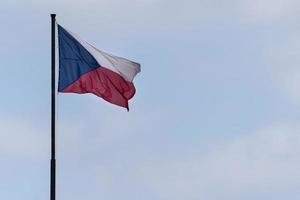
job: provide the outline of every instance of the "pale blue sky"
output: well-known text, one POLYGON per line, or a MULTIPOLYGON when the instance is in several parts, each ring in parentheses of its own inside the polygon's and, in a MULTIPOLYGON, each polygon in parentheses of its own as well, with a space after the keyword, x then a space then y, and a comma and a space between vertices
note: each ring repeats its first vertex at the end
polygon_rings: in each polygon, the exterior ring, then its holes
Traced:
POLYGON ((1 94, 0 103, 0 199, 15 200, 34 200, 49 199, 50 115, 50 13, 56 13, 58 23, 84 38, 100 49, 141 63, 142 71, 134 80, 138 92, 130 102, 130 111, 110 104, 92 95, 58 94, 57 159, 57 199, 85 200, 89 199, 124 200, 245 200, 286 199, 295 200, 300 198, 300 71, 299 67, 300 57, 300 3, 296 0, 189 0, 185 1, 169 0, 95 0, 75 1, 67 0, 39 1, 35 0, 21 1, 9 0, 0 2, 0 22, 2 26, 0 37, 1 72, 0 87, 1 94))

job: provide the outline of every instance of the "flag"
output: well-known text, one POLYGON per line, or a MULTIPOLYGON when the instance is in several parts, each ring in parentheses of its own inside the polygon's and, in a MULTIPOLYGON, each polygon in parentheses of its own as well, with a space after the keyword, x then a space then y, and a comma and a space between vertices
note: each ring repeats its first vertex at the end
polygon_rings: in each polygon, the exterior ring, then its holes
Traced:
POLYGON ((58 35, 59 57, 59 74, 58 91, 62 93, 75 93, 79 94, 90 93, 94 94, 113 104, 129 109, 128 102, 135 94, 135 88, 133 82, 134 77, 140 72, 140 64, 137 63, 124 58, 118 57, 99 50, 79 37, 75 34, 58 25, 58 35))

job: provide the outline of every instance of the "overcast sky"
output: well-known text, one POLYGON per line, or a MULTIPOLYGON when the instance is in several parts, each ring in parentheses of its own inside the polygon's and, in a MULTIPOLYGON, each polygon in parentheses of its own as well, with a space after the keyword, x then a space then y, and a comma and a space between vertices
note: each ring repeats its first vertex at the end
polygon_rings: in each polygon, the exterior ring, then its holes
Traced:
POLYGON ((50 115, 50 13, 56 13, 58 23, 85 39, 100 49, 141 63, 142 71, 134 81, 137 91, 130 103, 130 113, 123 108, 112 105, 93 95, 59 94, 57 98, 57 200, 69 199, 76 200, 102 199, 109 200, 263 200, 300 199, 300 25, 300 2, 296 0, 182 0, 53 0, 49 1, 31 0, 26 1, 2 0, 0 4, 0 22, 2 26, 0 33, 0 92, 0 199, 13 200, 40 200, 49 199, 50 115))

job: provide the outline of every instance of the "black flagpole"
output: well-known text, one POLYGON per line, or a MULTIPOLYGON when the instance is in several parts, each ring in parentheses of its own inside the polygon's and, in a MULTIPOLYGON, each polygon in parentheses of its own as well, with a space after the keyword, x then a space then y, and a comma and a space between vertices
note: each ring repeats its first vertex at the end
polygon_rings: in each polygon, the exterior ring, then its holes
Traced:
POLYGON ((50 200, 55 200, 56 198, 56 190, 55 192, 56 186, 56 170, 55 149, 55 97, 56 93, 55 86, 55 30, 56 14, 51 14, 51 160, 50 181, 50 200))

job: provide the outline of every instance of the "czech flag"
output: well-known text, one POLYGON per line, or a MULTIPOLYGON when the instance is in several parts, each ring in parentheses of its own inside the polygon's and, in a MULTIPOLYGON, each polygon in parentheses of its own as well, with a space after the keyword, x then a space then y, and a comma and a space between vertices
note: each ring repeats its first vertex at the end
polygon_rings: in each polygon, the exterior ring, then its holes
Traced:
POLYGON ((64 93, 75 93, 79 94, 90 93, 94 94, 113 104, 127 108, 129 111, 128 101, 135 95, 135 88, 133 84, 133 80, 136 74, 140 72, 140 64, 134 62, 129 60, 106 53, 97 49, 73 33, 58 25, 59 58, 59 76, 58 91, 64 93))

